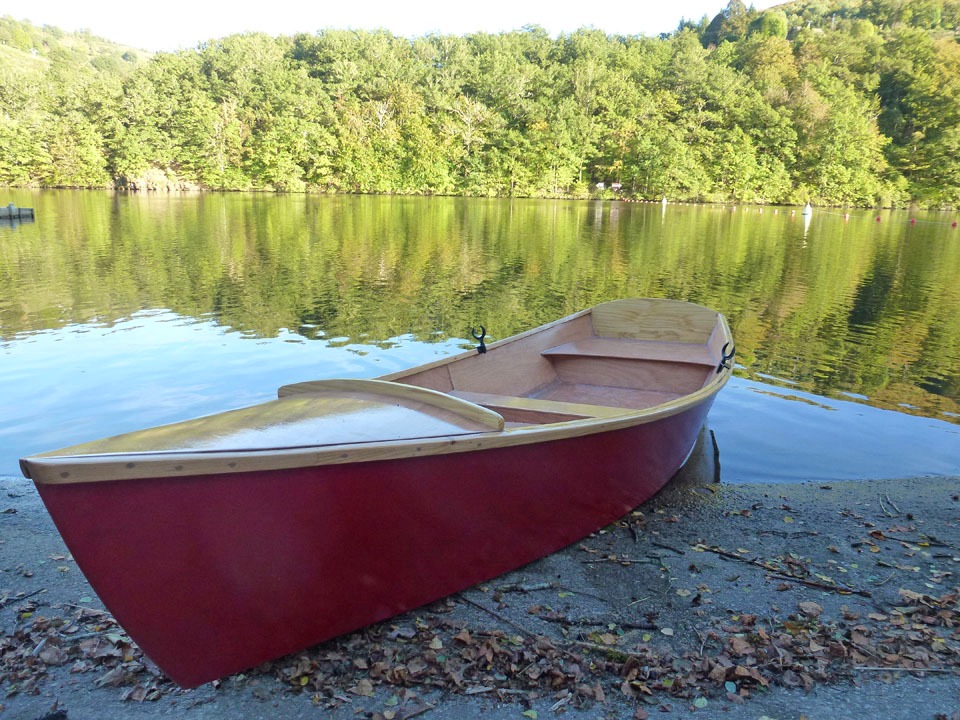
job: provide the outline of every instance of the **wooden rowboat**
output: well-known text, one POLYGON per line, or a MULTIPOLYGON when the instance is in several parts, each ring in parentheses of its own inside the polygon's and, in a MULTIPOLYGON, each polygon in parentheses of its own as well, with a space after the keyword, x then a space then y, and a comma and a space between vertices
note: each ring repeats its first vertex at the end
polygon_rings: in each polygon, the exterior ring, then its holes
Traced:
POLYGON ((706 308, 678 301, 639 299, 610 302, 490 345, 485 353, 470 352, 374 380, 322 380, 281 387, 277 401, 108 438, 21 460, 79 566, 104 603, 143 651, 177 683, 187 688, 250 667, 432 601, 549 554, 619 518, 657 492, 687 459, 714 397, 731 375, 732 339, 724 316, 706 308))

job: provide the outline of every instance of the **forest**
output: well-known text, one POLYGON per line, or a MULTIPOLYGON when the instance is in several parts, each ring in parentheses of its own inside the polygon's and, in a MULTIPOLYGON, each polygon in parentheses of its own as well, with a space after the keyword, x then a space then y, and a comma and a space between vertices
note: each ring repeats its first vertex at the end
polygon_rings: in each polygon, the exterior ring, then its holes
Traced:
POLYGON ((388 32, 326 29, 294 36, 232 35, 177 52, 151 54, 81 33, 0 17, 0 185, 48 188, 118 188, 132 190, 201 190, 646 199, 715 202, 950 208, 960 207, 960 0, 795 0, 761 12, 732 0, 714 17, 682 22, 674 32, 657 37, 611 35, 587 28, 554 37, 535 25, 502 34, 396 36, 388 32))

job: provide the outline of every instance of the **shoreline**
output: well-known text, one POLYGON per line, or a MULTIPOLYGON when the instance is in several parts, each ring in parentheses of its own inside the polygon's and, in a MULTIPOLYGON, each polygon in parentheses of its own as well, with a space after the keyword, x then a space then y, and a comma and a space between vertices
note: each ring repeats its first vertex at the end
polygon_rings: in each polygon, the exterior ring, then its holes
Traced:
MULTIPOLYGON (((392 718, 523 717, 653 717, 665 712, 734 719, 821 717, 952 718, 960 709, 960 476, 795 484, 731 485, 703 484, 709 473, 682 471, 662 493, 620 521, 553 555, 429 606, 196 690, 183 691, 151 673, 150 663, 126 648, 118 657, 80 651, 67 633, 87 634, 91 611, 103 608, 64 547, 30 480, 0 477, 0 649, 7 653, 20 641, 20 657, 37 668, 34 682, 10 679, 12 663, 0 667, 0 720, 43 717, 55 706, 73 720, 105 717, 271 717, 392 718), (34 629, 38 617, 66 621, 56 634, 34 629), (36 638, 56 635, 40 650, 36 638), (62 645, 63 656, 46 651, 62 645)), ((122 638, 122 630, 97 618, 106 635, 122 638)))

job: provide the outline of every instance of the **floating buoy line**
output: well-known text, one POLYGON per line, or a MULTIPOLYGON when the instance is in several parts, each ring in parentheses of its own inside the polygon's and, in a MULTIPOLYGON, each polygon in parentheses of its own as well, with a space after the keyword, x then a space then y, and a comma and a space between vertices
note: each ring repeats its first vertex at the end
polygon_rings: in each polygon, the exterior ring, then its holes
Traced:
MULTIPOLYGON (((716 209, 721 209, 731 212, 736 212, 738 208, 737 204, 685 202, 680 201, 675 204, 682 206, 704 206, 716 209)), ((960 221, 956 220, 950 221, 922 220, 912 217, 905 221, 912 225, 921 224, 948 226, 956 230, 960 225, 960 221)), ((840 213, 821 209, 817 209, 817 213, 831 216, 842 217, 845 221, 849 221, 851 214, 847 212, 840 213)), ((785 213, 789 210, 790 217, 794 217, 798 214, 796 207, 792 208, 772 206, 772 214, 779 214, 782 209, 785 213)), ((808 202, 799 213, 808 222, 812 217, 814 208, 808 202)), ((669 200, 664 196, 659 202, 665 211, 669 200)), ((630 202, 653 203, 658 202, 653 200, 640 201, 624 199, 624 202, 630 202)), ((767 206, 756 206, 758 214, 764 213, 767 206)), ((742 212, 750 212, 751 205, 742 206, 742 212)), ((882 216, 878 215, 874 219, 878 223, 883 221, 882 216)))
MULTIPOLYGON (((954 229, 958 228, 958 220, 948 221, 926 220, 919 220, 915 217, 911 217, 906 222, 911 225, 922 224, 948 226, 954 229)), ((847 222, 850 218, 850 213, 847 212, 841 213, 823 210, 817 212, 827 215, 842 217, 847 222)), ((875 218, 875 222, 880 223, 884 219, 878 214, 875 218)))

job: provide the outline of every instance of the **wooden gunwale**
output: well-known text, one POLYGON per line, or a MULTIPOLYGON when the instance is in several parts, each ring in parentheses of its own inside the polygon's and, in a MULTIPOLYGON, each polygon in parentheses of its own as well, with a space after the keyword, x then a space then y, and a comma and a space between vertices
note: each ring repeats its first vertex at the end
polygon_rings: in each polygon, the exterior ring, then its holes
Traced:
MULTIPOLYGON (((542 425, 510 427, 503 430, 424 438, 339 444, 327 447, 321 445, 263 450, 170 451, 46 457, 37 456, 21 460, 21 469, 25 476, 39 483, 54 484, 83 483, 138 479, 192 477, 243 472, 257 472, 463 453, 518 446, 533 443, 550 442, 627 428, 673 416, 709 400, 726 384, 732 374, 732 367, 723 367, 699 389, 674 400, 638 410, 624 409, 611 417, 590 417, 542 425)), ((523 340, 590 313, 588 309, 489 345, 490 350, 523 340)), ((473 355, 472 350, 414 368, 417 373, 450 364, 473 355)), ((726 339, 732 338, 725 317, 717 313, 717 325, 708 341, 713 345, 717 334, 726 339)), ((389 381, 412 373, 408 370, 381 377, 380 381, 389 381)))
POLYGON ((476 403, 461 399, 456 396, 417 386, 390 382, 377 379, 329 379, 297 383, 281 386, 278 390, 278 398, 304 393, 318 393, 342 391, 353 393, 365 393, 402 400, 421 402, 438 408, 456 413, 486 426, 492 430, 502 430, 504 426, 504 418, 497 413, 476 403))
POLYGON ((629 411, 614 418, 590 418, 537 426, 508 428, 500 432, 387 442, 361 443, 331 447, 298 448, 264 451, 221 451, 178 453, 131 453, 115 455, 65 456, 32 459, 29 474, 26 467, 22 468, 26 476, 43 483, 53 484, 167 477, 182 477, 250 471, 262 471, 385 460, 469 452, 541 442, 548 442, 626 428, 678 414, 705 401, 717 393, 729 379, 732 371, 726 370, 718 374, 716 381, 695 392, 674 401, 638 411, 629 411), (66 477, 60 476, 59 467, 72 466, 74 470, 66 477))

